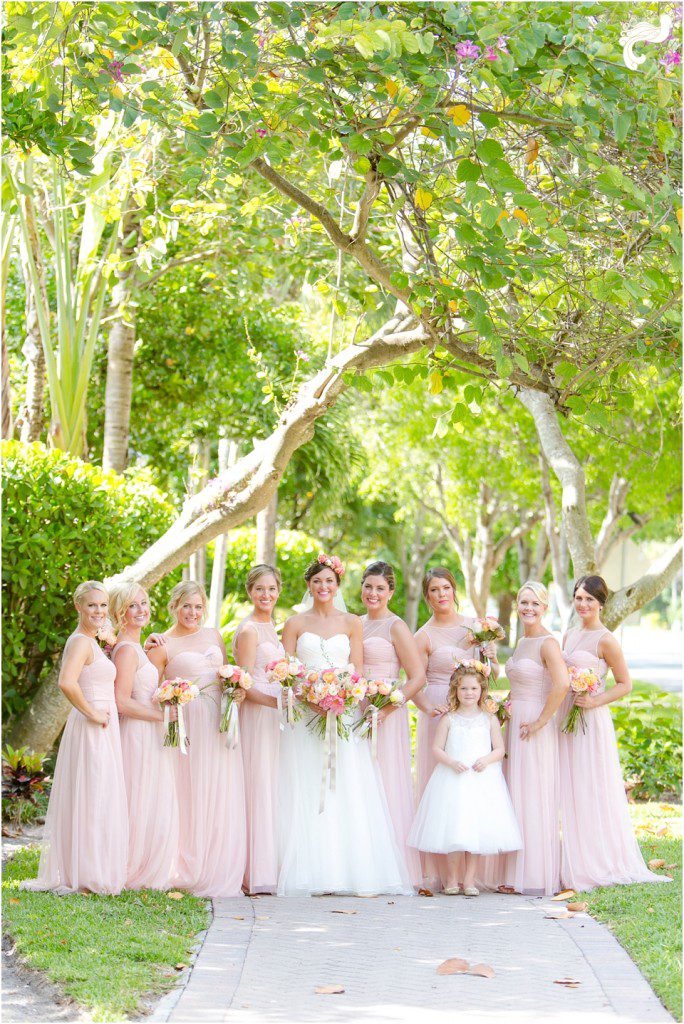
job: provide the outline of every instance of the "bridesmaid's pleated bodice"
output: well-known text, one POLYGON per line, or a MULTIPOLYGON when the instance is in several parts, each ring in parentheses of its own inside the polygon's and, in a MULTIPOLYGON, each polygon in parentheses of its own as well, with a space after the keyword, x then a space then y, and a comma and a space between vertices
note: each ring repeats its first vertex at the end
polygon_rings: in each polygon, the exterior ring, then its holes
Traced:
MULTIPOLYGON (((94 639, 87 637, 90 642, 94 654, 92 664, 85 664, 77 680, 87 701, 114 701, 114 682, 116 674, 116 669, 113 663, 104 653, 94 639)), ((74 633, 67 639, 67 646, 72 639, 86 634, 74 633)))
POLYGON ((237 640, 240 633, 245 627, 250 626, 255 628, 257 633, 257 648, 254 668, 251 672, 254 689, 275 696, 281 690, 280 683, 268 681, 266 674, 266 666, 271 663, 285 656, 285 651, 273 623, 269 622, 260 622, 248 617, 239 624, 233 638, 232 647, 233 660, 238 664, 236 653, 237 640))
POLYGON ((123 640, 116 647, 132 646, 138 657, 138 667, 135 674, 130 697, 141 703, 151 705, 154 692, 157 688, 159 676, 158 670, 152 663, 139 643, 123 640))
POLYGON ((377 620, 371 620, 365 615, 362 619, 363 633, 364 673, 368 679, 391 680, 398 680, 401 668, 391 636, 392 624, 399 619, 393 613, 385 618, 377 620))
POLYGON ((510 685, 511 700, 544 702, 552 686, 551 676, 541 660, 541 647, 550 634, 545 634, 538 637, 521 637, 513 654, 505 664, 506 675, 510 685))
POLYGON ((218 686, 217 670, 223 663, 223 654, 218 642, 216 630, 201 627, 197 632, 179 637, 166 636, 168 659, 164 675, 166 679, 177 677, 187 679, 205 687, 213 683, 218 686))
POLYGON ((608 670, 608 666, 604 659, 598 657, 598 646, 603 636, 611 632, 605 627, 597 630, 587 630, 579 628, 573 628, 568 631, 563 641, 563 656, 568 666, 574 666, 581 669, 589 669, 596 673, 600 680, 600 684, 597 693, 605 692, 605 682, 608 670))
POLYGON ((453 669, 455 660, 476 658, 477 648, 473 646, 466 646, 466 631, 474 626, 475 620, 469 618, 456 625, 443 627, 435 625, 430 619, 418 632, 417 636, 423 633, 427 634, 429 645, 428 663, 426 672, 426 676, 428 688, 433 685, 448 686, 453 669))

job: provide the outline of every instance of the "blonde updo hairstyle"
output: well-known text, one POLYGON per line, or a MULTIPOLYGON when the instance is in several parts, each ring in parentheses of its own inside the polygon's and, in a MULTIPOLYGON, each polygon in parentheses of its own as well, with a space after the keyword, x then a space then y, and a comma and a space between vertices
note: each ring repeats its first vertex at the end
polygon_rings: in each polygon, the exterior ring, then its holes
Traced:
POLYGON ((138 591, 142 591, 145 596, 149 597, 147 591, 138 582, 124 582, 113 587, 110 594, 110 614, 114 627, 118 632, 123 626, 127 610, 133 602, 138 591))
POLYGON ((172 618, 177 621, 177 610, 184 602, 188 598, 198 593, 202 601, 203 609, 203 621, 206 616, 208 609, 208 604, 206 592, 203 586, 195 581, 189 580, 182 581, 175 585, 171 592, 167 607, 172 618))
POLYGON ((456 582, 454 575, 448 568, 442 566, 428 569, 424 575, 422 582, 422 590, 423 598, 430 608, 428 597, 429 586, 433 579, 444 579, 451 585, 454 596, 454 604, 458 610, 458 600, 456 582))
POLYGON ((245 582, 245 586, 248 596, 251 596, 251 591, 254 586, 261 577, 267 575, 272 575, 276 581, 279 594, 282 588, 282 580, 280 572, 274 567, 265 563, 253 566, 248 573, 245 582))
POLYGON ((549 597, 547 589, 540 581, 528 580, 520 587, 516 595, 516 603, 518 602, 523 591, 527 589, 532 591, 541 603, 548 608, 549 604, 549 597))
POLYGON ((109 593, 102 582, 94 580, 88 580, 79 584, 76 588, 73 594, 73 601, 76 608, 80 613, 83 609, 84 599, 91 590, 100 590, 109 598, 109 593))
POLYGON ((466 665, 457 665, 450 678, 447 699, 447 705, 450 711, 455 712, 461 704, 458 698, 458 687, 461 680, 468 676, 474 676, 480 684, 481 690, 480 696, 478 700, 478 705, 481 710, 485 710, 485 703, 488 696, 488 680, 482 672, 478 671, 474 668, 466 665))

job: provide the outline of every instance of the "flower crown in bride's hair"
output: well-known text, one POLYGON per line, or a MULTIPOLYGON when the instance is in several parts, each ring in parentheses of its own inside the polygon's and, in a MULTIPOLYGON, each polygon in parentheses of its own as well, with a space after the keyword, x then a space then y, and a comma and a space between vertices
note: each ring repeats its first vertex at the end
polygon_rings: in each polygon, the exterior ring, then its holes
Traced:
POLYGON ((345 568, 339 557, 335 556, 330 556, 321 551, 318 556, 318 562, 328 567, 340 578, 345 574, 345 568))
POLYGON ((491 666, 474 659, 466 659, 464 660, 456 660, 453 667, 452 674, 459 670, 467 670, 471 672, 480 674, 487 680, 491 673, 491 666))

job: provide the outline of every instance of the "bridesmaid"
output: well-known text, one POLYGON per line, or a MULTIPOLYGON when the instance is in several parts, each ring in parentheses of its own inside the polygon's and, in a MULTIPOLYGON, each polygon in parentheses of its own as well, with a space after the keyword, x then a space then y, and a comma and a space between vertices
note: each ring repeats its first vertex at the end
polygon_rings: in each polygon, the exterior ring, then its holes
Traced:
POLYGON ((253 686, 248 690, 240 711, 241 745, 244 769, 247 836, 247 863, 243 886, 248 893, 273 893, 277 891, 278 867, 277 836, 278 768, 280 733, 280 717, 277 710, 277 695, 281 689, 280 684, 269 682, 266 677, 266 665, 286 655, 274 625, 273 614, 282 586, 280 573, 270 565, 260 564, 251 569, 246 580, 246 589, 254 609, 239 625, 234 636, 232 648, 235 663, 249 672, 253 679, 253 686))
MULTIPOLYGON (((417 769, 418 797, 421 797, 436 763, 431 750, 440 717, 448 711, 447 700, 451 675, 455 660, 478 659, 480 649, 476 646, 467 646, 466 632, 475 625, 475 619, 460 614, 457 607, 456 582, 451 571, 443 566, 427 570, 422 582, 423 596, 432 613, 431 618, 416 632, 416 642, 426 671, 427 685, 421 694, 413 698, 419 709, 417 736, 417 769)), ((443 886, 447 876, 446 856, 438 854, 424 854, 422 860, 426 884, 431 888, 443 886)), ((492 678, 498 678, 499 670, 495 643, 491 642, 482 647, 482 652, 492 663, 492 678)))
POLYGON ((599 886, 669 880, 650 871, 645 864, 633 832, 619 759, 616 737, 608 705, 627 696, 632 688, 629 672, 619 642, 601 622, 600 615, 608 596, 608 588, 602 577, 589 574, 576 582, 574 589, 574 606, 581 625, 568 631, 563 641, 563 653, 567 665, 594 671, 601 681, 599 691, 594 694, 568 695, 558 717, 562 724, 573 702, 584 709, 586 732, 580 726, 571 734, 559 733, 560 757, 562 844, 561 884, 584 892, 599 886), (615 685, 606 691, 605 684, 608 669, 612 670, 615 685))
POLYGON ((149 598, 145 590, 136 583, 124 583, 112 589, 110 609, 115 628, 120 631, 112 655, 116 670, 115 689, 118 712, 121 717, 121 744, 129 814, 129 836, 127 889, 165 889, 172 883, 178 851, 179 825, 173 750, 163 746, 163 711, 153 699, 159 678, 158 670, 145 653, 140 643, 141 630, 149 624, 150 616, 149 598))
POLYGON ((77 586, 73 600, 79 616, 78 626, 66 642, 58 683, 60 688, 72 705, 60 744, 46 819, 44 843, 37 878, 23 883, 21 887, 34 890, 51 890, 59 894, 87 891, 102 894, 118 894, 125 885, 128 838, 128 816, 117 712, 114 693, 115 668, 96 642, 97 631, 107 625, 108 596, 103 584, 96 581, 87 581, 77 586))
POLYGON ((361 596, 368 613, 361 620, 363 629, 364 675, 369 679, 398 680, 401 668, 406 672, 406 679, 403 689, 405 701, 401 706, 389 705, 379 711, 377 756, 390 814, 399 848, 403 853, 411 882, 416 886, 421 885, 422 875, 419 852, 406 843, 415 812, 413 785, 411 770, 411 749, 408 704, 425 686, 425 672, 412 634, 404 621, 387 608, 395 589, 395 578, 393 568, 385 561, 376 561, 369 565, 363 574, 361 596))
MULTIPOLYGON (((200 696, 184 707, 189 743, 186 756, 174 748, 180 823, 178 884, 198 896, 220 897, 241 895, 246 855, 245 811, 242 757, 240 748, 228 749, 224 735, 219 732, 221 693, 217 671, 227 660, 223 640, 218 630, 202 626, 207 607, 205 590, 196 582, 184 581, 173 587, 168 607, 175 624, 163 634, 163 642, 150 648, 149 657, 166 679, 179 677, 194 681, 200 688, 200 696)), ((237 690, 236 701, 241 701, 244 691, 237 690)))
POLYGON ((545 587, 537 581, 527 581, 517 593, 517 608, 524 632, 506 666, 511 698, 510 718, 505 731, 507 759, 504 763, 504 772, 523 838, 523 850, 506 855, 487 866, 485 875, 488 885, 494 872, 508 886, 519 892, 537 895, 550 895, 560 890, 560 844, 559 823, 560 799, 558 744, 558 726, 552 719, 567 693, 569 685, 568 672, 557 642, 541 622, 548 609, 548 595, 545 587))

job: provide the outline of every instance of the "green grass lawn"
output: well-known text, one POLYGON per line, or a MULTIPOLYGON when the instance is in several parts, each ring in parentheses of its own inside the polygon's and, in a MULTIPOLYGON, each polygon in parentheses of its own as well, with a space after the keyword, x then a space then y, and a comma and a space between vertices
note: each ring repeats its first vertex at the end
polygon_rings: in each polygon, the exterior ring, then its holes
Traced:
POLYGON ((186 963, 196 935, 209 925, 208 902, 185 894, 180 900, 152 890, 125 892, 116 897, 89 895, 56 896, 48 893, 31 893, 18 890, 18 881, 37 875, 39 852, 37 848, 27 848, 16 853, 6 864, 3 883, 4 927, 16 944, 19 957, 31 967, 42 971, 71 997, 89 1009, 96 1021, 121 1020, 135 1013, 142 995, 146 993, 161 993, 176 983, 176 964, 186 963))
POLYGON ((682 864, 681 807, 656 803, 630 804, 630 809, 645 860, 664 859, 667 867, 658 872, 672 875, 673 883, 635 885, 598 889, 580 896, 589 904, 589 914, 608 926, 648 980, 660 999, 677 1020, 682 1020, 682 864))

